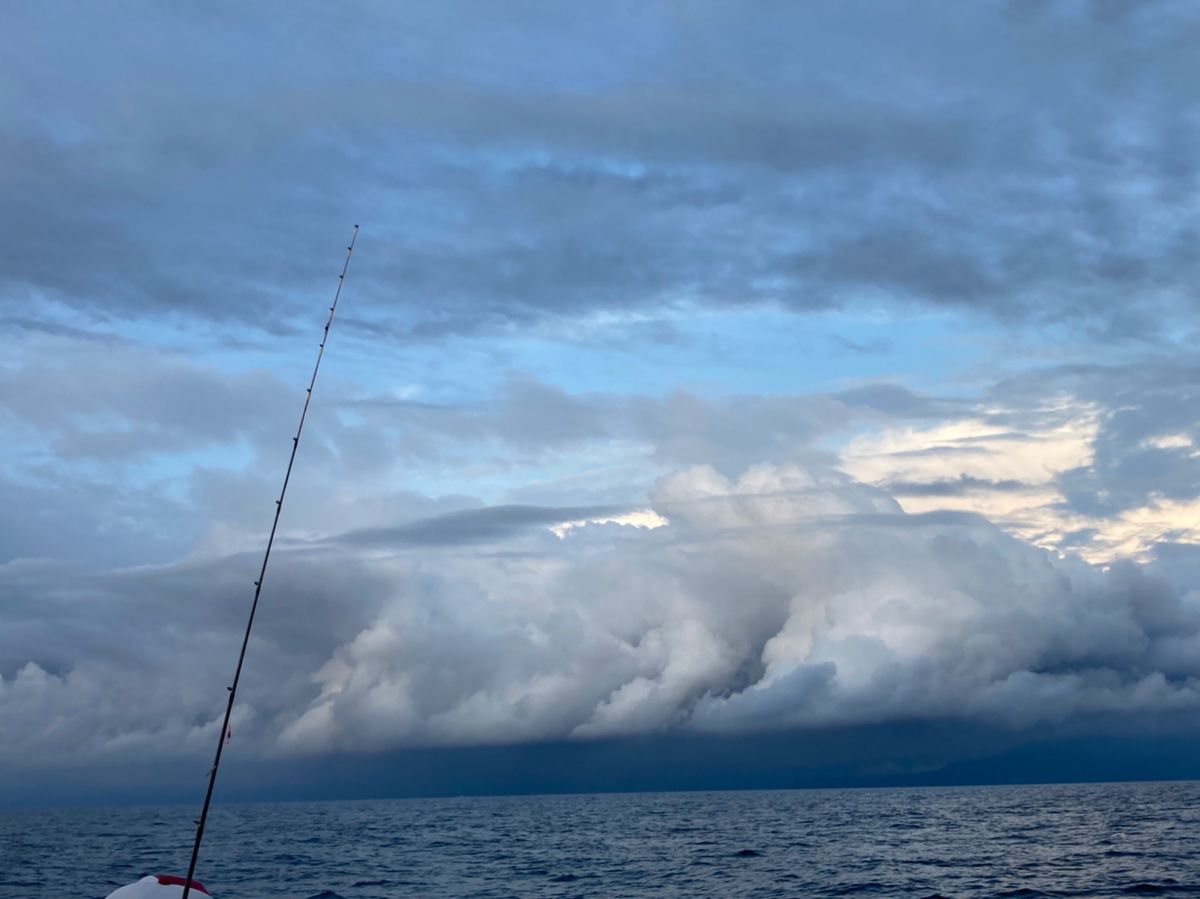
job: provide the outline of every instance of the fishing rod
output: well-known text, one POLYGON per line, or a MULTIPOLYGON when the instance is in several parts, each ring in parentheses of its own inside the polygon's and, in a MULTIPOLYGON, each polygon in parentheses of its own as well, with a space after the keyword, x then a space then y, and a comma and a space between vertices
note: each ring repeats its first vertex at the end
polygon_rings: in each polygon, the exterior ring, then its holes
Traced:
POLYGON ((183 887, 182 899, 189 897, 224 746, 228 738, 231 715, 264 580, 286 493, 324 352, 359 230, 356 223, 346 254, 321 340, 296 431, 279 496, 275 503, 274 518, 270 530, 258 577, 254 582, 254 594, 232 683, 227 688, 228 698, 222 727, 219 734, 213 764, 209 772, 207 788, 200 817, 195 821, 197 827, 190 861, 183 887))

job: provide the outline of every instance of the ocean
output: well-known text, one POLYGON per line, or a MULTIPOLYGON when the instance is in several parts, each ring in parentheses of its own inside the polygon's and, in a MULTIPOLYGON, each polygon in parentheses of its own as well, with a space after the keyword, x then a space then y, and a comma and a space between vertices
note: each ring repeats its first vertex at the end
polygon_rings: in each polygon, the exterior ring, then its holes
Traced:
MULTIPOLYGON (((1123 784, 498 797, 214 806, 198 876, 215 898, 394 899, 398 897, 993 897, 1177 895, 1200 892, 1200 783, 1123 784)), ((0 812, 0 895, 6 899, 101 899, 112 889, 148 873, 183 873, 190 848, 195 808, 158 807, 0 812)))

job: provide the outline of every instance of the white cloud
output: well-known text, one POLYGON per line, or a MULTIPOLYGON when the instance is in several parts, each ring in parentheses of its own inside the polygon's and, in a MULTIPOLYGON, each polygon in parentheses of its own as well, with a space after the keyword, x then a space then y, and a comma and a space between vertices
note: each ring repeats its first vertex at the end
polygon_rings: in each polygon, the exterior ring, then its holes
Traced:
POLYGON ((1168 608, 1179 634, 1198 634, 1200 600, 1180 599, 1136 574, 1106 574, 1081 562, 1063 561, 1008 536, 978 517, 908 516, 878 490, 832 475, 785 466, 758 466, 733 483, 704 466, 679 472, 661 481, 653 501, 670 525, 557 547, 536 559, 443 560, 449 572, 436 597, 396 596, 358 638, 336 649, 318 677, 322 692, 284 733, 289 747, 316 750, 370 744, 479 742, 624 734, 676 727, 725 730, 770 726, 853 723, 909 716, 960 716, 1020 724, 1102 710, 1194 707, 1198 664, 1170 681, 1145 663, 1166 644, 1147 622, 1154 604, 1168 608))
MULTIPOLYGON (((573 738, 682 729, 732 731, 769 727, 848 724, 932 715, 1021 725, 1102 711, 1191 711, 1200 699, 1200 593, 1182 597, 1127 565, 1107 571, 1036 549, 977 516, 951 512, 907 513, 884 491, 835 472, 784 465, 758 465, 733 480, 704 465, 677 471, 655 486, 650 509, 666 523, 654 528, 588 524, 561 539, 540 528, 506 534, 497 542, 357 548, 352 542, 286 550, 278 557, 257 630, 235 732, 243 752, 276 753, 573 738)), ((253 560, 237 557, 65 580, 53 566, 17 562, 0 568, 9 595, 58 597, 51 603, 11 606, 0 658, 22 660, 0 680, 0 758, 17 765, 201 752, 214 735, 221 691, 244 613, 245 585, 234 573, 253 560), (75 618, 52 645, 53 620, 66 609, 75 618)))
POLYGON ((588 525, 603 524, 614 524, 625 526, 652 529, 665 526, 669 523, 667 519, 660 515, 652 509, 639 509, 627 513, 567 521, 550 527, 549 530, 561 539, 565 539, 570 532, 588 525))
POLYGON ((1193 444, 1192 438, 1187 434, 1178 433, 1172 434, 1157 435, 1142 442, 1142 446, 1157 449, 1180 449, 1191 448, 1193 444))
MULTIPOLYGON (((841 468, 857 479, 882 486, 906 484, 979 486, 962 492, 933 490, 898 497, 902 507, 911 514, 947 509, 978 513, 1023 539, 1045 548, 1074 553, 1098 565, 1124 559, 1148 559, 1159 542, 1180 540, 1200 542, 1200 500, 1171 499, 1150 492, 1129 508, 1092 515, 1068 504, 1059 479, 1066 472, 1090 468, 1096 464, 1096 445, 1106 411, 1096 403, 1061 397, 1032 410, 984 409, 968 418, 926 427, 888 427, 852 438, 842 458, 841 468), (1018 427, 993 424, 994 419, 1020 423, 1018 427)), ((1144 444, 1160 450, 1191 447, 1189 436, 1169 433, 1146 440, 1144 444)))

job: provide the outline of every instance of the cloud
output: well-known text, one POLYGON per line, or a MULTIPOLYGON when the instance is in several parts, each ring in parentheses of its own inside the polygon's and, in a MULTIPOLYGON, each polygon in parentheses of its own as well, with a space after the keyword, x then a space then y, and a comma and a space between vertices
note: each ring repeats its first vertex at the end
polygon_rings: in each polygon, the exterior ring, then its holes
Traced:
POLYGON ((517 505, 505 505, 451 512, 437 517, 422 519, 391 527, 379 527, 348 532, 335 538, 336 542, 358 546, 396 546, 406 544, 451 545, 502 540, 533 528, 551 529, 598 519, 612 521, 626 517, 632 510, 609 506, 589 507, 551 508, 517 505))
POLYGON ((467 2, 419 14, 363 2, 350 17, 312 5, 286 23, 229 6, 169 15, 146 5, 113 15, 39 4, 8 22, 21 51, 5 57, 7 80, 38 87, 15 100, 0 134, 8 178, 0 178, 0 200, 21 225, 0 248, 1 302, 16 307, 51 298, 86 316, 246 323, 274 334, 291 330, 300 297, 331 272, 344 228, 361 220, 364 252, 354 267, 360 332, 419 340, 524 327, 596 311, 770 305, 799 311, 897 302, 1086 326, 1105 341, 1162 337, 1195 276, 1189 183, 1196 177, 1197 99, 1180 86, 1197 81, 1195 9, 1165 2, 1110 17, 1080 3, 1059 3, 1035 13, 1002 3, 956 7, 923 2, 855 16, 835 5, 773 6, 754 22, 716 6, 565 12, 545 3, 502 14, 467 2), (246 49, 214 64, 214 45, 246 49), (931 22, 955 39, 928 43, 931 22))
POLYGON ((1195 707, 1194 668, 1183 655, 1200 630, 1200 608, 1131 568, 1107 575, 1079 563, 1061 562, 1006 536, 980 518, 907 517, 884 495, 848 481, 764 465, 732 483, 709 468, 684 471, 664 481, 654 496, 655 507, 671 524, 655 531, 620 535, 614 544, 584 532, 562 555, 489 563, 466 584, 444 584, 437 595, 454 597, 435 612, 421 599, 400 600, 333 655, 316 676, 322 692, 284 734, 285 743, 312 749, 344 748, 366 732, 369 744, 465 742, 624 734, 675 728, 728 730, 949 716, 1022 724, 1100 711, 1195 707), (456 653, 424 667, 435 654, 428 630, 455 632, 456 653))
MULTIPOLYGON (((493 389, 435 402, 397 396, 366 375, 329 382, 313 415, 290 504, 298 520, 326 521, 325 533, 410 527, 415 520, 488 506, 580 507, 579 518, 644 507, 646 482, 680 466, 711 465, 728 477, 762 461, 839 467, 854 478, 894 493, 909 513, 951 509, 978 513, 1036 545, 1079 553, 1096 562, 1125 557, 1148 559, 1154 544, 1195 538, 1199 414, 1183 386, 1197 380, 1194 366, 1179 356, 1119 364, 1053 366, 1006 378, 971 396, 946 397, 886 381, 860 383, 825 393, 705 395, 682 387, 658 396, 568 389, 511 371, 493 389), (472 471, 478 496, 464 496, 446 470, 472 471), (430 499, 403 487, 435 476, 444 495, 430 499)), ((254 366, 242 370, 173 350, 38 332, 14 349, 0 375, 0 406, 10 451, 0 475, 0 500, 40 511, 34 519, 0 523, 0 556, 166 561, 200 544, 214 552, 257 545, 263 512, 275 495, 281 445, 294 426, 296 394, 274 373, 254 366)), ((412 540, 446 528, 485 526, 469 516, 431 529, 411 527, 412 540)))
MULTIPOLYGON (((1107 571, 1047 553, 1015 539, 977 515, 906 515, 887 493, 828 470, 760 464, 733 480, 708 467, 683 468, 658 483, 652 509, 669 522, 653 530, 598 522, 555 537, 544 524, 578 517, 580 509, 531 510, 510 529, 513 509, 479 510, 441 520, 500 520, 501 529, 468 527, 461 539, 412 542, 407 527, 281 550, 268 582, 235 732, 245 752, 268 755, 429 745, 469 745, 681 731, 729 732, 926 719, 964 720, 1009 727, 1113 713, 1195 713, 1199 694, 1200 593, 1183 594, 1135 566, 1118 565, 1107 571)), ((4 757, 60 764, 103 761, 134 750, 150 758, 200 750, 214 737, 221 688, 243 618, 255 558, 244 555, 97 574, 22 561, 0 567, 8 608, 0 649, 0 718, 8 735, 4 757)))
POLYGON ((923 718, 1012 726, 1139 712, 1194 714, 1200 460, 1192 304, 1197 126, 1197 12, 1186 3, 918 4, 853 13, 836 4, 768 5, 754 18, 708 2, 605 10, 536 3, 516 9, 470 3, 401 12, 372 2, 278 18, 228 3, 168 15, 150 3, 102 13, 26 4, 11 17, 5 81, 28 86, 0 127, 0 202, 20 224, 0 245, 0 316, 19 337, 0 361, 0 723, 14 767, 207 752, 297 409, 289 338, 335 279, 345 229, 363 223, 342 339, 363 352, 332 356, 298 464, 234 731, 249 754, 853 725, 923 718))
POLYGON ((951 418, 907 424, 888 422, 865 429, 848 442, 840 466, 854 477, 892 490, 910 513, 949 508, 977 512, 1030 542, 1104 563, 1123 558, 1150 561, 1158 544, 1200 539, 1196 524, 1200 500, 1200 457, 1192 386, 1199 378, 1187 357, 1167 356, 1103 365, 1065 365, 1041 367, 997 382, 951 418))
POLYGON ((47 446, 45 454, 60 462, 89 461, 113 466, 145 461, 156 454, 181 454, 219 444, 278 442, 293 414, 284 402, 293 396, 277 378, 262 369, 240 373, 193 361, 180 352, 130 343, 114 344, 59 335, 23 340, 0 370, 0 414, 20 428, 36 430, 47 446))
POLYGON ((887 489, 894 494, 905 496, 921 496, 944 497, 960 496, 980 491, 1015 492, 1028 489, 1029 485, 1013 479, 997 481, 961 474, 956 478, 943 478, 928 482, 894 481, 887 483, 887 489))

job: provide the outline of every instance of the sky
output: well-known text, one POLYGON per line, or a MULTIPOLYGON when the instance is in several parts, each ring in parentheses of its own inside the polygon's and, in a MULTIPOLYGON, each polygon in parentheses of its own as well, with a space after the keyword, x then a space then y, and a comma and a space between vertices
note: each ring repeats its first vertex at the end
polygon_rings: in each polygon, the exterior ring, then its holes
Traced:
POLYGON ((1115 746, 1126 776, 1163 773, 1128 740, 1200 741, 1200 359, 1197 354, 1200 8, 1185 2, 782 3, 321 3, 85 6, 52 0, 8 9, 0 95, 0 639, 0 801, 37 802, 28 785, 71 783, 74 798, 113 795, 115 782, 149 799, 191 789, 211 752, 304 389, 353 225, 361 228, 292 479, 233 720, 234 783, 340 781, 365 764, 385 791, 429 791, 393 773, 402 759, 432 759, 445 792, 468 791, 493 760, 484 790, 795 784, 801 768, 819 779, 924 776, 1016 751, 1033 780, 1056 753, 1023 747, 1115 746), (590 780, 539 781, 548 764, 603 757, 590 780), (762 751, 775 767, 730 780, 762 751))

